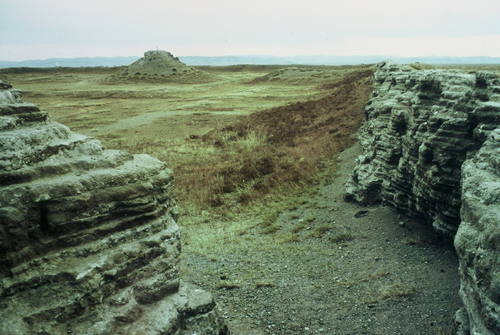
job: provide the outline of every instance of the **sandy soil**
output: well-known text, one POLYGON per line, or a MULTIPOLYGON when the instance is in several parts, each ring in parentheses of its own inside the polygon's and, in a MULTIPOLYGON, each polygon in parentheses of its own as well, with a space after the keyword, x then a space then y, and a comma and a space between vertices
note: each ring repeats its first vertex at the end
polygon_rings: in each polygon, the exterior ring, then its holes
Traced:
POLYGON ((230 222, 208 222, 204 225, 185 226, 183 232, 184 245, 182 266, 184 279, 193 282, 213 292, 234 334, 431 334, 451 334, 453 313, 459 308, 457 262, 451 242, 438 239, 430 227, 401 216, 384 206, 365 208, 343 201, 343 185, 353 166, 360 147, 356 145, 340 154, 335 174, 293 201, 297 203, 280 214, 276 223, 280 229, 271 233, 252 223, 252 218, 247 218, 249 230, 233 231, 230 222), (203 235, 203 228, 218 233, 215 240, 194 240, 189 237, 203 235), (210 244, 201 248, 200 243, 210 244))

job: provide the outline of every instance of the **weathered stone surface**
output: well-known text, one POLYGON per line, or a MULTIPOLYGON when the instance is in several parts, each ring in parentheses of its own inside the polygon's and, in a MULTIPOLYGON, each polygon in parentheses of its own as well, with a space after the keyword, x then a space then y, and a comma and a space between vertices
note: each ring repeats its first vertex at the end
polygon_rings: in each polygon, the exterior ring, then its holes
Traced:
POLYGON ((346 198, 365 204, 384 202, 407 214, 420 218, 432 224, 438 232, 451 236, 456 234, 455 243, 460 262, 461 288, 460 294, 465 308, 456 314, 461 334, 500 334, 500 177, 500 132, 500 80, 492 73, 468 73, 440 70, 415 70, 408 66, 381 63, 374 75, 374 93, 366 108, 366 121, 359 135, 364 153, 358 158, 357 165, 346 187, 346 198))
POLYGON ((360 138, 364 151, 347 186, 347 197, 365 204, 383 201, 408 214, 420 217, 432 223, 435 229, 445 234, 454 235, 460 222, 460 168, 468 153, 477 150, 490 132, 500 124, 500 102, 488 101, 500 84, 496 76, 485 73, 468 74, 454 71, 432 70, 417 71, 410 67, 384 63, 379 66, 374 76, 374 93, 366 108, 367 119, 361 131, 360 138))
MULTIPOLYGON (((466 160, 462 167, 462 194, 461 223, 455 238, 455 245, 460 261, 460 267, 461 285, 460 294, 466 308, 457 314, 467 314, 470 327, 470 333, 486 335, 500 334, 500 129, 496 129, 481 148, 477 154, 466 160)), ((460 330, 460 334, 467 334, 467 322, 460 330)))
POLYGON ((179 229, 175 221, 177 209, 170 195, 172 174, 163 162, 146 155, 133 155, 120 151, 103 149, 97 140, 71 132, 66 126, 50 121, 47 115, 32 104, 23 103, 19 93, 4 82, 0 82, 0 334, 200 334, 227 334, 226 329, 218 316, 216 306, 210 294, 179 280, 178 265, 180 249, 179 229))

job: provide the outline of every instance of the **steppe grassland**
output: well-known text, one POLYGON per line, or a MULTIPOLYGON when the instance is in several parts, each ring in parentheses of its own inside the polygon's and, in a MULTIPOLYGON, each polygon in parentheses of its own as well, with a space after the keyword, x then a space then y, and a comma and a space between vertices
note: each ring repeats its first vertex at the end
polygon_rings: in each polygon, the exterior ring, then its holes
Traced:
MULTIPOLYGON (((338 265, 343 269, 353 264, 346 264, 338 254, 361 247, 368 236, 352 228, 352 213, 344 223, 319 191, 323 185, 314 185, 317 180, 329 185, 343 166, 336 170, 335 154, 353 142, 352 135, 363 119, 363 107, 371 91, 369 67, 254 67, 236 66, 221 68, 203 68, 217 76, 217 80, 207 84, 156 83, 104 84, 103 79, 109 75, 109 70, 45 71, 0 74, 25 92, 25 100, 37 103, 56 120, 64 123, 74 130, 99 138, 108 148, 120 148, 135 153, 149 153, 165 161, 175 171, 175 196, 180 204, 183 248, 181 266, 182 278, 202 286, 215 294, 221 307, 239 320, 246 320, 244 315, 251 315, 251 321, 267 322, 267 318, 257 313, 268 308, 267 301, 283 301, 275 297, 294 298, 295 278, 308 278, 297 286, 309 290, 311 286, 310 278, 322 279, 314 284, 336 285, 330 270, 317 272, 338 265), (289 260, 288 270, 277 269, 275 261, 289 260), (265 299, 248 301, 248 288, 252 288, 252 296, 265 295, 265 299), (319 215, 319 208, 329 208, 328 217, 319 215), (307 267, 312 256, 319 267, 307 267)), ((389 276, 387 272, 372 272, 363 263, 353 281, 343 283, 335 289, 368 286, 365 303, 376 303, 416 296, 420 293, 413 282, 389 276)), ((297 322, 302 325, 316 317, 314 309, 307 309, 297 322)), ((317 306, 314 295, 306 295, 301 305, 317 306)), ((253 323, 234 321, 237 329, 250 329, 253 323)), ((442 334, 453 333, 442 327, 442 334)), ((343 193, 342 186, 333 191, 343 193)))
MULTIPOLYGON (((167 162, 168 166, 174 170, 176 188, 175 193, 186 221, 200 217, 200 211, 229 216, 259 203, 267 197, 278 199, 280 193, 288 192, 313 179, 319 161, 327 161, 332 148, 328 143, 319 143, 329 149, 295 140, 301 136, 306 138, 314 133, 292 134, 287 143, 269 139, 270 129, 276 120, 248 117, 252 113, 299 102, 320 100, 333 91, 327 86, 337 82, 347 74, 364 69, 360 67, 332 67, 230 66, 226 67, 204 67, 200 69, 212 73, 216 81, 202 83, 148 82, 120 83, 110 84, 105 81, 113 69, 64 69, 20 70, 0 74, 4 78, 23 91, 25 100, 36 103, 44 110, 49 111, 52 119, 67 125, 75 131, 100 139, 107 148, 122 149, 134 153, 147 153, 167 162)), ((300 123, 303 117, 294 121, 300 123)))

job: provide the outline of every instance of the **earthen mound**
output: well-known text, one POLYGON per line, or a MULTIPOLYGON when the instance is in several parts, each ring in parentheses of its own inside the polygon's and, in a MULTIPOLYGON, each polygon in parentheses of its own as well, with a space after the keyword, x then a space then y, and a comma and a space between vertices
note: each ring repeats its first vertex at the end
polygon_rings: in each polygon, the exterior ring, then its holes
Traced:
POLYGON ((213 75, 203 71, 187 66, 169 52, 161 50, 153 50, 145 52, 143 57, 131 64, 121 71, 108 77, 106 82, 184 82, 188 83, 207 82, 215 79, 213 75))

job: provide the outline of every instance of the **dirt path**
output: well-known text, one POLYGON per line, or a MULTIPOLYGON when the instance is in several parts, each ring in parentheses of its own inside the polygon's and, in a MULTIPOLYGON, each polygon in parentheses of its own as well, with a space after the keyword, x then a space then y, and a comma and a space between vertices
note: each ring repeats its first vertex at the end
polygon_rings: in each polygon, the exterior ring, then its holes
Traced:
POLYGON ((357 145, 341 153, 335 176, 301 196, 291 200, 292 204, 270 225, 257 225, 254 218, 248 217, 235 221, 208 221, 201 225, 183 226, 183 277, 213 292, 232 330, 234 335, 268 334, 451 334, 452 316, 459 305, 457 263, 451 244, 437 239, 431 229, 412 220, 400 216, 385 206, 365 208, 342 201, 343 185, 352 168, 359 149, 357 145))

